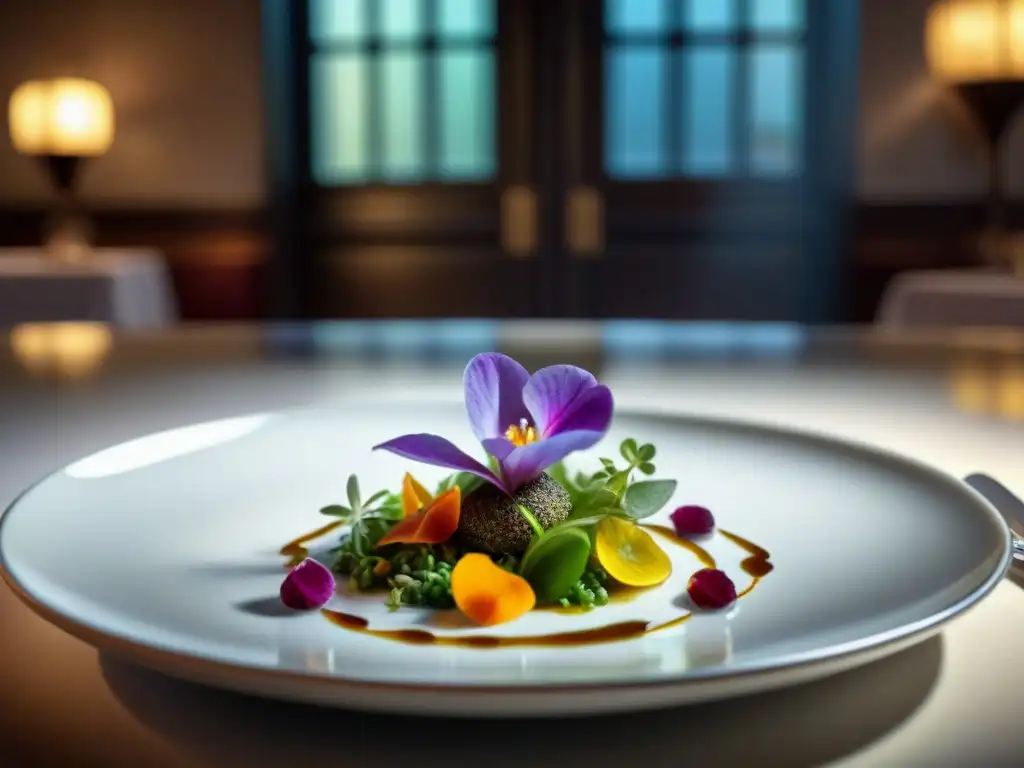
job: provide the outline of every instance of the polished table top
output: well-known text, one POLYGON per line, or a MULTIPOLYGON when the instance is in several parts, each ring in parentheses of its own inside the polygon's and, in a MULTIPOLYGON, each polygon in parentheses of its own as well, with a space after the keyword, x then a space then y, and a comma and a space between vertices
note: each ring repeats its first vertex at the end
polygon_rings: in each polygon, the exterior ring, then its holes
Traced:
MULTIPOLYGON (((787 326, 445 322, 187 328, 160 334, 116 335, 99 326, 24 326, 0 333, 0 506, 42 475, 86 453, 154 430, 254 411, 337 400, 369 385, 380 395, 402 397, 413 391, 459 399, 458 378, 468 357, 487 348, 508 352, 530 367, 569 361, 591 369, 616 392, 618 407, 724 416, 833 434, 915 457, 958 476, 984 470, 1024 496, 1024 335, 995 331, 910 335, 852 330, 809 331, 787 326)), ((454 721, 362 715, 258 700, 172 680, 99 653, 39 619, 6 588, 0 588, 0 725, 5 765, 235 766, 272 765, 420 766, 588 764, 594 766, 766 765, 1018 766, 1024 753, 1024 668, 1018 653, 1024 633, 1024 594, 1014 574, 983 603, 932 640, 885 661, 804 687, 701 707, 558 724, 454 721)))

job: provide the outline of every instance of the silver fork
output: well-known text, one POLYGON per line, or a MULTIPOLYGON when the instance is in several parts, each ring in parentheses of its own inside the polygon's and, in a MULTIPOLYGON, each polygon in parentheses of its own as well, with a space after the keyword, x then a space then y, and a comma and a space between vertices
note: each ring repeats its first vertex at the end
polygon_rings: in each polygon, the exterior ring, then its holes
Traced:
POLYGON ((1004 518, 1011 530, 1013 541, 1013 558, 1019 562, 1024 561, 1024 539, 1021 534, 1024 530, 1024 503, 1008 489, 992 477, 981 473, 975 473, 966 477, 964 481, 989 501, 1004 518))

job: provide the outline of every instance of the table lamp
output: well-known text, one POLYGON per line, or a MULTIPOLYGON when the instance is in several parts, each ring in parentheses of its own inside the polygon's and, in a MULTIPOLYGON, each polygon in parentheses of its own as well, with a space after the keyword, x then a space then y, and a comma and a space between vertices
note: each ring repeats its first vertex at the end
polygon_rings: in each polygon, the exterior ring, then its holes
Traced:
POLYGON ((75 260, 89 251, 91 230, 88 220, 80 211, 75 193, 75 185, 84 159, 103 155, 109 148, 114 138, 114 113, 110 95, 104 87, 94 82, 75 78, 28 81, 14 91, 9 102, 9 126, 12 143, 19 153, 41 159, 47 168, 58 198, 53 217, 47 227, 45 239, 47 247, 55 256, 75 260))
POLYGON ((1015 261, 1013 237, 1006 231, 1005 212, 1005 194, 1000 166, 1008 127, 1024 100, 1024 0, 940 0, 930 9, 926 25, 926 48, 930 69, 937 78, 953 88, 974 115, 987 141, 988 155, 988 232, 983 242, 983 252, 1005 263, 1015 261))

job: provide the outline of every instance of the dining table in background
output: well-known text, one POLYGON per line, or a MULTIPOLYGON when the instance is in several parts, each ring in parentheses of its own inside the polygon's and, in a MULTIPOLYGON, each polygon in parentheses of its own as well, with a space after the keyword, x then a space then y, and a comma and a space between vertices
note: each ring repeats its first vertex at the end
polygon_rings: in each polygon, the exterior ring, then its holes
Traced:
MULTIPOLYGON (((35 326, 30 344, 17 327, 0 340, 0 506, 48 472, 100 448, 164 428, 266 410, 338 402, 371 384, 378 396, 400 400, 411 392, 459 401, 452 377, 474 353, 496 348, 532 367, 567 361, 592 369, 616 394, 618 408, 724 417, 829 434, 914 457, 958 477, 982 470, 1024 496, 1024 334, 999 330, 922 333, 859 329, 814 330, 782 325, 440 321, 190 327, 159 332, 111 334, 105 326, 35 326)), ((935 637, 888 659, 804 686, 706 705, 588 719, 468 720, 373 715, 269 701, 173 680, 90 647, 41 620, 8 589, 0 589, 0 730, 4 765, 202 766, 319 765, 422 767, 560 765, 672 767, 683 766, 1014 766, 1023 763, 1024 665, 1019 663, 1024 626, 1024 581, 1012 572, 991 596, 935 637)))

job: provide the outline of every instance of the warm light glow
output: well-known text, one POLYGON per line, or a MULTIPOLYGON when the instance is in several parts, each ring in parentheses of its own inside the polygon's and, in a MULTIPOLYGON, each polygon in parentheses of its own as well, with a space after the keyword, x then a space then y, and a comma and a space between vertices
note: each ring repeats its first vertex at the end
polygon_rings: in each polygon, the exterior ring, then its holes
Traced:
POLYGON ((45 81, 30 81, 19 86, 12 95, 9 105, 9 123, 11 139, 16 150, 27 155, 91 156, 103 155, 109 148, 114 138, 114 112, 110 95, 104 87, 96 83, 81 79, 64 78, 45 81))
POLYGON ((967 83, 990 80, 1024 80, 1024 0, 944 0, 934 5, 928 15, 927 34, 928 62, 935 76, 950 83, 967 83))
POLYGON ((10 337, 11 348, 17 360, 32 374, 46 376, 54 375, 71 378, 80 378, 95 372, 102 364, 108 355, 112 345, 112 334, 107 326, 95 323, 58 323, 54 324, 26 324, 17 326, 11 330, 10 337))
POLYGON ((1010 421, 1024 421, 1024 364, 1015 362, 997 366, 966 362, 954 368, 950 382, 953 399, 957 408, 965 412, 999 418, 1010 421))

